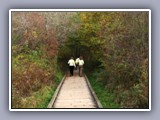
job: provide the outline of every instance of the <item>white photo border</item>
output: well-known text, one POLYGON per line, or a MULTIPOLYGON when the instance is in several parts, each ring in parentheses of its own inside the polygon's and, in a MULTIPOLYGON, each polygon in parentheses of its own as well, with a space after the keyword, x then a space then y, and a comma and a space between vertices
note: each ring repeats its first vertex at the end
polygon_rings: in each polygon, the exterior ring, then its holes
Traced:
POLYGON ((9 110, 12 111, 151 111, 151 9, 10 9, 9 12, 9 110), (11 44, 12 46, 11 39, 11 22, 12 12, 17 12, 15 11, 28 12, 61 12, 102 12, 112 12, 117 11, 115 12, 124 11, 124 12, 131 11, 148 11, 149 13, 149 109, 122 109, 124 108, 116 109, 101 108, 91 109, 72 109, 68 108, 64 109, 44 108, 38 109, 40 108, 31 109, 33 108, 12 108, 11 103, 11 94, 12 96, 11 89, 11 83, 12 77, 11 79, 12 65, 11 61, 12 63, 11 57, 12 59, 12 55, 11 44))

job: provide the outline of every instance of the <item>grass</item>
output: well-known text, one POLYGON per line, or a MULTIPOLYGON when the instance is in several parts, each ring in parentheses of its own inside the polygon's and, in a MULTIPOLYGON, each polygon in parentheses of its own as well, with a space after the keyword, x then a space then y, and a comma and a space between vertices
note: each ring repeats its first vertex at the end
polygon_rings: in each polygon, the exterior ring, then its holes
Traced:
POLYGON ((36 94, 35 93, 35 98, 36 98, 38 102, 37 103, 36 108, 46 108, 51 99, 53 94, 54 94, 55 90, 55 87, 49 87, 47 86, 45 87, 36 94))
POLYGON ((103 107, 104 108, 120 108, 120 105, 119 105, 115 103, 115 96, 112 92, 111 94, 107 89, 106 87, 105 89, 105 85, 103 85, 102 81, 101 81, 97 78, 101 77, 100 74, 98 74, 95 72, 91 74, 88 74, 88 77, 93 89, 94 89, 95 92, 103 107))
POLYGON ((55 91, 55 87, 53 86, 46 86, 44 87, 38 91, 31 94, 33 95, 29 96, 31 97, 21 98, 21 104, 22 106, 20 107, 25 108, 46 108, 52 97, 52 95, 53 95, 55 91))

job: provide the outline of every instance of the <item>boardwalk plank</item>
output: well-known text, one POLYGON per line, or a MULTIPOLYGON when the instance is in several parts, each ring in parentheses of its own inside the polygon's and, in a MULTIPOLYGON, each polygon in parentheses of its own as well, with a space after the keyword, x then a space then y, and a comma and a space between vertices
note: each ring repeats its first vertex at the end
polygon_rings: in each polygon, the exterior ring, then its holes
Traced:
POLYGON ((66 77, 66 78, 62 86, 58 96, 57 97, 57 98, 53 106, 55 108, 97 108, 96 102, 95 101, 92 95, 88 86, 85 78, 84 77, 80 77, 77 75, 70 77, 66 77))

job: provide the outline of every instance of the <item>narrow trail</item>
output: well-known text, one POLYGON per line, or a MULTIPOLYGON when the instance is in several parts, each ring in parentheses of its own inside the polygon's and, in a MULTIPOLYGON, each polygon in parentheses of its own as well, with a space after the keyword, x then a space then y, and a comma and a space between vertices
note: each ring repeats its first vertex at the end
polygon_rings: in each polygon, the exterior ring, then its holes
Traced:
POLYGON ((87 83, 87 81, 84 76, 80 77, 79 76, 77 72, 78 71, 75 71, 75 75, 70 77, 68 75, 65 79, 62 85, 54 102, 52 106, 52 108, 98 108, 98 106, 95 99, 94 98, 89 87, 87 83))

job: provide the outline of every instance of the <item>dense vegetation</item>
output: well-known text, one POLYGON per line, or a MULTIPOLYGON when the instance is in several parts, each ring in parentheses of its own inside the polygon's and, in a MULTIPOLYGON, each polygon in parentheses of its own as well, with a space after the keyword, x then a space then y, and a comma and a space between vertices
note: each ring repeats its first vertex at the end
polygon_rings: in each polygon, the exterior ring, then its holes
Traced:
POLYGON ((53 12, 25 12, 16 12, 12 14, 12 107, 45 107, 50 99, 57 85, 63 74, 67 69, 67 60, 72 56, 76 57, 81 54, 84 58, 85 62, 85 72, 88 76, 92 85, 102 104, 106 108, 148 108, 148 85, 149 81, 148 74, 148 33, 149 29, 148 16, 148 12, 71 12, 61 12, 57 13, 53 12))
MULTIPOLYGON (((62 40, 61 39, 65 40, 65 31, 59 33, 59 29, 60 25, 54 22, 58 19, 60 23, 64 15, 64 14, 69 17, 69 13, 55 14, 48 13, 26 12, 13 12, 12 15, 12 108, 33 108, 37 107, 39 108, 46 107, 52 96, 54 91, 62 78, 64 72, 60 70, 59 66, 57 64, 57 60, 58 46, 62 40)), ((64 26, 67 21, 64 21, 64 26)))

